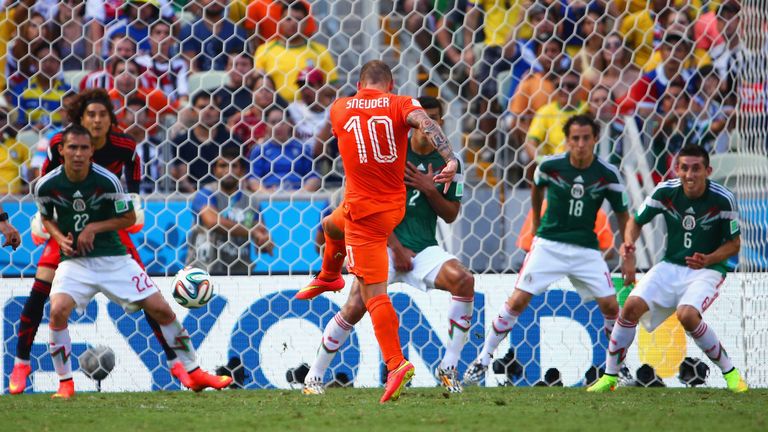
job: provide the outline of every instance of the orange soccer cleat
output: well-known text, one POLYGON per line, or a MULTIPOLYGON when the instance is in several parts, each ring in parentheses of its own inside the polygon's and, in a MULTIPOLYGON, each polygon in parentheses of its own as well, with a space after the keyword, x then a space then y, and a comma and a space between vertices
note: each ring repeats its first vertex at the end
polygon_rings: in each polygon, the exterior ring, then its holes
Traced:
POLYGON ((301 300, 308 300, 316 297, 324 292, 330 291, 335 292, 342 290, 345 285, 344 279, 339 275, 337 278, 331 281, 326 281, 315 277, 310 283, 310 284, 298 291, 294 298, 301 300))
POLYGON ((52 399, 70 399, 75 394, 74 381, 73 379, 68 379, 60 382, 58 391, 52 395, 52 399))
POLYGON ((194 384, 190 377, 188 373, 181 362, 177 360, 173 365, 171 369, 171 374, 180 381, 183 386, 188 388, 192 388, 193 384, 194 384))
POLYGON ((213 375, 199 368, 198 368, 188 374, 191 384, 189 388, 195 392, 199 392, 209 387, 218 390, 220 390, 228 386, 232 383, 232 378, 228 376, 219 376, 213 375))
POLYGON ((23 393, 26 387, 28 377, 31 373, 31 366, 28 364, 15 364, 10 377, 9 389, 9 393, 13 395, 19 394, 23 393))
POLYGON ((390 400, 395 401, 399 398, 402 391, 414 375, 414 366, 407 360, 403 360, 395 370, 389 372, 385 386, 385 391, 380 400, 380 403, 384 403, 390 400))

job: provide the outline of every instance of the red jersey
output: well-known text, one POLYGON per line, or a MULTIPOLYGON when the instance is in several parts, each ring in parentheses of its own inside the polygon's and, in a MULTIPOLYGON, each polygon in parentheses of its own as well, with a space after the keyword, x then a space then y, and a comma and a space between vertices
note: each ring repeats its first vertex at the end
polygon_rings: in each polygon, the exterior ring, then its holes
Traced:
MULTIPOLYGON (((139 156, 136 152, 136 143, 129 135, 112 131, 108 135, 105 146, 95 151, 92 161, 97 164, 102 166, 114 174, 119 178, 124 172, 128 193, 139 193, 141 178, 141 162, 139 156)), ((58 147, 62 140, 62 131, 51 137, 48 153, 48 158, 42 165, 41 176, 48 173, 63 163, 58 147)))
POLYGON ((422 109, 418 101, 414 98, 387 93, 372 89, 362 89, 353 97, 340 98, 333 103, 330 113, 330 118, 334 136, 338 138, 338 145, 344 167, 346 183, 345 204, 352 219, 356 220, 375 213, 405 207, 406 190, 404 180, 409 128, 406 118, 411 112, 422 109))

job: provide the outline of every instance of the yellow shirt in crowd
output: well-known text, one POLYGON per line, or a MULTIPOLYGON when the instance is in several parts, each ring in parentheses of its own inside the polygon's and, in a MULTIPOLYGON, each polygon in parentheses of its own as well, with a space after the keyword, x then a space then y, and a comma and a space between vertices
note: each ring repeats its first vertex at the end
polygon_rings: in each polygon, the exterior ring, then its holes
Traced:
POLYGON ((322 70, 326 76, 326 82, 331 83, 339 79, 336 70, 336 65, 327 47, 319 43, 309 42, 305 45, 294 47, 287 46, 283 40, 275 40, 259 46, 255 53, 255 67, 264 70, 274 80, 277 91, 286 101, 293 102, 298 96, 298 86, 296 82, 299 72, 307 67, 312 67, 322 70))
POLYGON ((528 132, 527 139, 538 142, 538 148, 537 157, 553 155, 562 153, 566 151, 566 144, 565 135, 562 129, 569 118, 578 114, 583 114, 587 112, 588 108, 587 104, 582 102, 575 110, 563 110, 556 101, 554 101, 544 106, 537 111, 534 117, 528 132))
POLYGON ((0 194, 18 194, 22 193, 22 174, 29 161, 30 156, 30 152, 28 148, 25 144, 17 142, 16 138, 8 138, 0 142, 0 194))

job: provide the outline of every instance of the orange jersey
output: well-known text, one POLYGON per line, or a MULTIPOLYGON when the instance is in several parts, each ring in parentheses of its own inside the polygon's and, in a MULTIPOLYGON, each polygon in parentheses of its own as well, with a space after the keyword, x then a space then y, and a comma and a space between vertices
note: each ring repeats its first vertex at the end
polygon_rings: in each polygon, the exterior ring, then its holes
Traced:
POLYGON ((409 126, 406 119, 411 112, 422 109, 418 101, 414 98, 387 93, 372 89, 362 89, 353 97, 340 98, 331 106, 330 117, 333 133, 338 138, 338 145, 345 172, 346 186, 344 205, 353 221, 375 213, 405 207, 405 187, 404 182, 409 126))

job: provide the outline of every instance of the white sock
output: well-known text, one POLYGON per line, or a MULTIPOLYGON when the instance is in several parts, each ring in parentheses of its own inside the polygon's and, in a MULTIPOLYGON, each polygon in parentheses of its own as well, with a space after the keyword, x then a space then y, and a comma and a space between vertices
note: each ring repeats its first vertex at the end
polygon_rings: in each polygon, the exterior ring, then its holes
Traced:
POLYGON ((445 369, 457 366, 462 350, 468 338, 468 333, 471 325, 474 297, 467 297, 453 296, 449 304, 449 340, 446 348, 446 352, 439 367, 445 369))
POLYGON ((617 319, 618 318, 618 314, 610 317, 605 315, 604 316, 604 329, 605 333, 610 340, 610 338, 613 330, 617 319))
POLYGON ((318 349, 316 358, 309 371, 305 379, 316 378, 323 380, 325 374, 329 366, 337 352, 344 343, 352 331, 353 325, 348 323, 341 315, 339 311, 327 325, 324 330, 321 344, 318 349))
POLYGON ((483 348, 479 357, 480 362, 486 367, 490 364, 493 354, 502 340, 504 340, 509 332, 514 326, 518 318, 519 314, 509 309, 505 302, 498 315, 492 322, 492 326, 486 337, 483 348))
POLYGON ((192 371, 198 367, 195 351, 193 347, 187 331, 175 318, 171 323, 163 325, 158 323, 164 338, 167 343, 174 351, 177 355, 177 359, 182 362, 185 368, 188 372, 192 371))
POLYGON ((62 329, 56 330, 50 327, 50 337, 49 350, 54 366, 55 370, 58 375, 60 380, 72 379, 71 352, 71 341, 67 326, 62 329))
POLYGON ((693 332, 689 332, 688 334, 705 354, 712 361, 720 368, 723 373, 730 372, 734 367, 726 352, 723 348, 719 339, 713 330, 707 326, 705 322, 701 321, 699 325, 693 332))
POLYGON ((619 317, 614 327, 610 338, 606 363, 605 374, 617 375, 626 356, 628 350, 635 338, 637 323, 632 323, 619 317))
POLYGON ((15 357, 14 361, 14 365, 19 365, 21 364, 28 365, 32 364, 30 360, 25 360, 18 357, 15 357))

